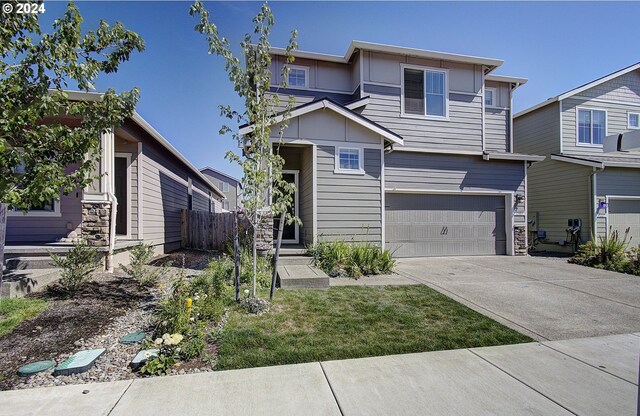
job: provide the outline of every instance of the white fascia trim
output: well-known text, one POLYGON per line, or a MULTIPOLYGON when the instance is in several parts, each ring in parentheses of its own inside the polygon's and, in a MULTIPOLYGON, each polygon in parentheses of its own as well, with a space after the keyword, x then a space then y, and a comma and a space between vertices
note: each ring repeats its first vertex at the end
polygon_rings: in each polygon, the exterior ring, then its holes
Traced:
MULTIPOLYGON (((289 118, 299 117, 300 116, 321 109, 329 109, 362 126, 378 134, 391 142, 403 145, 403 140, 383 129, 357 117, 340 107, 327 100, 322 100, 306 106, 302 108, 296 109, 290 112, 289 118)), ((254 125, 250 125, 239 129, 239 134, 243 135, 251 133, 254 129, 254 125)), ((277 123, 284 121, 284 115, 274 117, 274 122, 277 123)))
POLYGON ((640 68, 640 63, 635 64, 621 70, 615 72, 591 82, 582 86, 566 92, 558 96, 560 100, 576 95, 584 91, 608 81, 640 68))
POLYGON ((158 132, 145 120, 135 111, 131 118, 131 119, 148 133, 182 162, 202 181, 223 198, 226 196, 203 174, 193 165, 158 132))
POLYGON ((488 191, 478 190, 442 190, 423 188, 399 188, 396 187, 392 188, 385 188, 386 193, 420 194, 438 194, 471 195, 510 195, 514 194, 514 191, 496 191, 492 190, 488 191))
POLYGON ((528 161, 537 162, 545 160, 546 156, 509 153, 492 153, 488 152, 483 155, 483 160, 507 160, 524 161, 528 161))
POLYGON ((640 168, 640 160, 638 163, 628 162, 627 162, 604 161, 603 163, 605 167, 617 167, 636 168, 640 168))
POLYGON ((368 96, 348 104, 344 106, 350 110, 354 110, 359 108, 364 107, 369 104, 370 100, 370 96, 369 98, 368 96))
POLYGON ((397 152, 427 153, 432 154, 462 155, 473 156, 483 156, 484 153, 480 150, 476 151, 452 150, 446 149, 427 149, 411 147, 398 147, 392 146, 392 151, 397 152))
POLYGON ((518 84, 517 87, 523 85, 528 82, 528 79, 519 77, 507 76, 501 75, 487 74, 485 78, 485 80, 489 81, 502 82, 513 83, 518 84))
POLYGON ((566 157, 558 155, 551 155, 550 158, 552 160, 575 164, 592 167, 592 168, 603 169, 605 165, 601 162, 589 160, 566 157))
MULTIPOLYGON (((342 56, 305 51, 299 50, 291 51, 291 55, 297 58, 317 60, 340 63, 347 63, 348 61, 342 56)), ((272 47, 268 50, 270 54, 283 56, 287 54, 287 50, 284 48, 272 47)))

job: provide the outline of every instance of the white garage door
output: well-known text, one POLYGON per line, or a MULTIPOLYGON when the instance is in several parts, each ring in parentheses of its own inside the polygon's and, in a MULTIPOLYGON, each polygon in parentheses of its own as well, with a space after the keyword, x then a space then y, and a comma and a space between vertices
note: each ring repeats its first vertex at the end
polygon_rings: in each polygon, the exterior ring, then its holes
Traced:
POLYGON ((397 257, 443 256, 455 255, 485 255, 506 254, 505 211, 505 198, 501 196, 467 195, 401 194, 386 194, 385 240, 387 248, 394 250, 397 257))
POLYGON ((626 229, 629 228, 630 246, 638 246, 640 243, 640 200, 632 199, 633 200, 621 199, 609 199, 609 224, 611 227, 612 231, 618 231, 620 237, 623 237, 626 229))

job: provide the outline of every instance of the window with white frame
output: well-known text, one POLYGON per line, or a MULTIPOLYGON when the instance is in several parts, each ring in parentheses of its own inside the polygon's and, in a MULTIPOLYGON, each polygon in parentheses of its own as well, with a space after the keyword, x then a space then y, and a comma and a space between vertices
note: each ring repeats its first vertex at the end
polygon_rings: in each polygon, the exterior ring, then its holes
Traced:
POLYGON ((229 192, 229 183, 222 181, 220 181, 219 184, 219 189, 223 192, 229 192))
POLYGON ((336 156, 336 164, 335 168, 336 172, 345 173, 364 173, 363 164, 363 149, 359 148, 341 147, 337 149, 336 156))
MULTIPOLYGON (((28 212, 14 207, 12 210, 8 210, 8 215, 13 216, 23 215, 30 216, 60 216, 60 205, 58 199, 51 199, 36 205, 29 207, 28 212)), ((25 165, 22 161, 13 171, 14 174, 19 175, 24 175, 26 171, 25 165)))
POLYGON ((606 134, 606 111, 601 110, 578 108, 577 130, 578 142, 579 145, 602 145, 606 134))
POLYGON ((403 113, 409 115, 440 117, 447 117, 448 87, 447 71, 434 69, 420 69, 406 66, 403 70, 403 87, 404 103, 403 113))
POLYGON ((628 115, 628 128, 631 129, 640 129, 640 113, 635 112, 629 112, 628 115))
POLYGON ((288 87, 304 88, 308 88, 308 76, 309 68, 300 66, 295 66, 289 65, 289 72, 287 82, 288 87))
POLYGON ((230 210, 230 202, 228 200, 224 200, 223 202, 222 200, 222 205, 223 209, 228 210, 230 210))
POLYGON ((484 99, 485 103, 485 106, 489 107, 493 107, 497 105, 497 89, 495 88, 485 88, 485 95, 484 99))

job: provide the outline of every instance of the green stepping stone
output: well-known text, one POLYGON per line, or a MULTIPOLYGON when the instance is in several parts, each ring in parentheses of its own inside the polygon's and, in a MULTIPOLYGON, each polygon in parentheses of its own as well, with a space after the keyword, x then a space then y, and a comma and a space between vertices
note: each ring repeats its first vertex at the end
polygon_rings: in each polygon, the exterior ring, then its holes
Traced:
POLYGON ((41 372, 49 370, 55 366, 55 362, 50 360, 43 360, 45 361, 40 361, 27 364, 19 368, 17 372, 20 377, 25 377, 41 372))
POLYGON ((140 350, 131 362, 130 367, 135 370, 136 370, 142 366, 146 361, 151 359, 156 358, 159 352, 159 349, 150 349, 146 350, 140 350))
POLYGON ((68 375, 85 372, 94 364, 95 360, 101 356, 106 351, 103 347, 99 349, 84 350, 76 353, 70 357, 54 369, 54 376, 64 375, 68 375))
POLYGON ((140 342, 145 338, 146 334, 143 332, 134 332, 126 335, 120 338, 119 341, 122 344, 132 344, 140 342))

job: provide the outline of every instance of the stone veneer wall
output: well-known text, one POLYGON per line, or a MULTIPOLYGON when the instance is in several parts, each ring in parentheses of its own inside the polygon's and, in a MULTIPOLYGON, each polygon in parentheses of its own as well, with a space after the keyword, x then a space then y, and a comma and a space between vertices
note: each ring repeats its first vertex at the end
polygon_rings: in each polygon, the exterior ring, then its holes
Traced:
POLYGON ((96 247, 109 247, 111 202, 92 202, 82 201, 82 238, 86 241, 89 246, 96 247))
POLYGON ((528 251, 526 237, 527 237, 526 232, 526 227, 522 226, 514 226, 514 243, 515 255, 520 256, 528 255, 528 251))
POLYGON ((266 211, 261 214, 261 219, 257 227, 257 250, 261 252, 266 253, 272 250, 273 246, 273 233, 274 235, 273 226, 273 216, 270 211, 266 211))

